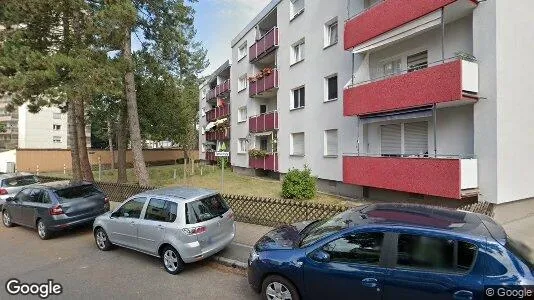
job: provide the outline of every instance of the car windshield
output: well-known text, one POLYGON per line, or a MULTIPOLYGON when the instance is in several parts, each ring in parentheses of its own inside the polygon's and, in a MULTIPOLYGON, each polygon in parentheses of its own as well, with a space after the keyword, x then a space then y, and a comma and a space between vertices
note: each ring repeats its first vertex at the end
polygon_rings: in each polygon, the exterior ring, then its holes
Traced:
POLYGON ((205 198, 187 203, 186 208, 186 212, 187 224, 194 224, 206 221, 221 216, 229 210, 229 207, 219 194, 205 198))
POLYGON ((336 233, 348 227, 352 224, 354 224, 354 219, 358 214, 352 210, 348 210, 331 218, 318 221, 311 224, 305 230, 301 239, 300 246, 305 247, 323 238, 336 233))
POLYGON ((101 191, 97 189, 94 185, 90 184, 85 185, 77 186, 61 189, 56 191, 57 196, 60 198, 60 202, 64 202, 76 199, 88 197, 99 194, 101 194, 101 191))
POLYGON ((38 183, 39 182, 36 176, 31 175, 29 176, 22 176, 5 179, 3 180, 2 185, 4 187, 13 187, 24 186, 38 183))
POLYGON ((505 246, 507 249, 513 253, 526 264, 532 270, 534 270, 534 259, 532 251, 528 246, 509 237, 507 237, 507 240, 505 246))

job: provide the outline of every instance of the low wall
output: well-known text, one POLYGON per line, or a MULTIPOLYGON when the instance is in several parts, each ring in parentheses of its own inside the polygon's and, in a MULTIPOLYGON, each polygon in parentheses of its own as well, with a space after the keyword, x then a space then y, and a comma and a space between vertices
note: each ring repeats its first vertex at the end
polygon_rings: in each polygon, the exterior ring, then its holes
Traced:
MULTIPOLYGON (((18 171, 25 172, 36 172, 38 167, 40 172, 47 172, 62 171, 65 165, 67 170, 71 170, 71 157, 70 150, 46 149, 16 149, 16 167, 18 171)), ((177 160, 184 158, 184 154, 183 150, 173 149, 147 149, 143 151, 145 161, 148 165, 153 164, 172 163, 177 160)), ((97 166, 100 160, 103 165, 111 165, 111 152, 107 150, 88 150, 90 165, 97 166)), ((128 165, 133 163, 132 152, 128 149, 126 157, 128 165)), ((196 160, 198 159, 198 151, 189 151, 190 157, 196 160)), ((114 152, 115 162, 117 161, 117 151, 114 152)))

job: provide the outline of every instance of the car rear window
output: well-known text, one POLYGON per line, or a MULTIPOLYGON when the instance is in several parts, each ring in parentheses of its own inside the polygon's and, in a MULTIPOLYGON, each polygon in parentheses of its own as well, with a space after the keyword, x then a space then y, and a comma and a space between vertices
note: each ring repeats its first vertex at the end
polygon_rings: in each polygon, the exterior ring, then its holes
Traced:
POLYGON ((29 176, 22 176, 4 179, 2 182, 2 186, 5 187, 14 187, 25 186, 38 183, 39 182, 36 176, 31 175, 29 176))
POLYGON ((70 201, 70 200, 89 197, 92 196, 102 194, 102 192, 92 184, 88 184, 84 185, 76 186, 62 189, 56 191, 57 196, 60 198, 60 202, 70 201))
POLYGON ((187 224, 194 224, 210 220, 214 218, 219 217, 228 211, 229 207, 219 194, 191 202, 186 204, 186 216, 187 224))
POLYGON ((517 258, 521 260, 532 270, 534 270, 534 262, 532 250, 526 245, 507 236, 507 240, 505 246, 508 250, 514 254, 517 258))

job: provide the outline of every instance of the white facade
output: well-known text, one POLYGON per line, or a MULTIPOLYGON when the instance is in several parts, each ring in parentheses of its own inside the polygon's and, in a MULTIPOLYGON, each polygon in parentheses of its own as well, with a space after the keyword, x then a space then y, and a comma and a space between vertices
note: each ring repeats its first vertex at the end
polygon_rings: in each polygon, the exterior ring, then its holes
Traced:
POLYGON ((39 113, 33 114, 29 112, 26 104, 19 107, 19 117, 18 121, 19 133, 18 139, 19 139, 18 147, 24 149, 67 149, 67 113, 62 113, 60 109, 56 107, 43 107, 39 113))

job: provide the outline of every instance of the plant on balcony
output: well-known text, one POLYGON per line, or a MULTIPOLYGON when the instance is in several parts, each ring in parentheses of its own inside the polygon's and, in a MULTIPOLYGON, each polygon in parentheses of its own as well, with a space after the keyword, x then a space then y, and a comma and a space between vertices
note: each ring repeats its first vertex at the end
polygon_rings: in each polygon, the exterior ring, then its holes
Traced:
POLYGON ((290 169, 288 173, 284 177, 282 185, 282 197, 288 199, 295 199, 300 200, 307 199, 311 199, 315 197, 317 190, 316 184, 317 178, 311 175, 311 171, 307 165, 305 165, 303 170, 294 169, 290 169))
POLYGON ((252 76, 248 77, 249 82, 256 82, 257 81, 256 76, 252 76))
POLYGON ((471 54, 461 51, 455 53, 455 57, 463 60, 471 62, 475 62, 477 61, 476 57, 471 54))
POLYGON ((270 75, 271 73, 272 75, 273 69, 268 67, 263 69, 262 68, 261 75, 262 73, 264 77, 266 77, 270 75))
POLYGON ((250 149, 248 152, 249 156, 252 158, 263 158, 269 155, 270 154, 266 151, 257 149, 250 149))

